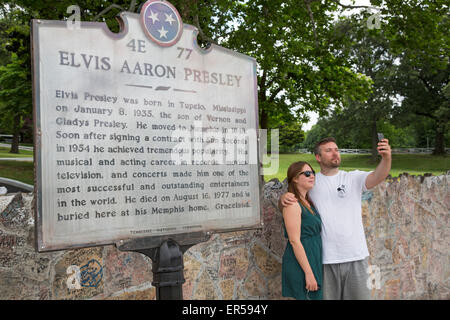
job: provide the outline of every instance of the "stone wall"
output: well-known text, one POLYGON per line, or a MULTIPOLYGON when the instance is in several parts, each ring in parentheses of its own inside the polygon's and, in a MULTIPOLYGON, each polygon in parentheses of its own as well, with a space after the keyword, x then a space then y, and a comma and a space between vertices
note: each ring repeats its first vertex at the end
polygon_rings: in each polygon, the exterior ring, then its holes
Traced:
MULTIPOLYGON (((404 175, 396 179, 390 179, 363 195, 363 218, 370 254, 372 298, 377 299, 450 299, 449 223, 450 197, 449 187, 450 173, 443 176, 419 177, 404 175)), ((31 212, 32 194, 18 194, 0 196, 0 299, 155 299, 155 289, 152 285, 151 260, 138 253, 122 252, 111 246, 43 253, 36 253, 34 247, 34 220, 31 212), (74 287, 72 264, 84 270, 90 268, 90 278, 82 277, 82 286, 74 287)), ((281 259, 286 241, 283 236, 281 224, 282 218, 276 207, 278 197, 287 187, 276 179, 265 185, 263 210, 264 228, 259 230, 214 234, 209 241, 190 248, 184 255, 185 279, 183 293, 185 299, 281 299, 281 259)))

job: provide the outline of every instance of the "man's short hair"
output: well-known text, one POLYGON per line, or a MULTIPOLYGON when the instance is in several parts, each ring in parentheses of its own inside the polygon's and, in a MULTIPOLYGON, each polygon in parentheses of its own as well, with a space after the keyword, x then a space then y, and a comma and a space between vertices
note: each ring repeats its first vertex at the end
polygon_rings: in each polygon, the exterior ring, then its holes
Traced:
POLYGON ((327 143, 332 142, 336 143, 336 142, 335 138, 331 137, 326 137, 328 138, 324 138, 317 142, 314 148, 314 153, 315 155, 320 154, 320 146, 327 143))

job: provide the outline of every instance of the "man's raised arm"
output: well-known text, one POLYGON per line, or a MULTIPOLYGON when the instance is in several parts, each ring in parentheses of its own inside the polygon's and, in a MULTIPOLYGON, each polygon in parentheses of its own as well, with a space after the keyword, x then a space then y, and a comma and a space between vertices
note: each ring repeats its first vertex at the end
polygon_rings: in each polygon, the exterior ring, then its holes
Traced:
POLYGON ((392 159, 391 152, 391 148, 388 139, 383 139, 378 145, 377 149, 382 158, 380 162, 374 171, 367 176, 365 184, 367 189, 371 189, 386 179, 389 174, 391 167, 392 159))

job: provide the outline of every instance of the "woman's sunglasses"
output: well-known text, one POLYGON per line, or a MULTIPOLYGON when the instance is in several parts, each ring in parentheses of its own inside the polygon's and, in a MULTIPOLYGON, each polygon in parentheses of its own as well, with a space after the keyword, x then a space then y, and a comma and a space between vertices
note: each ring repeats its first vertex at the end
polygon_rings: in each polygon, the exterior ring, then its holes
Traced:
POLYGON ((304 171, 299 173, 298 176, 302 174, 303 174, 307 177, 311 177, 309 176, 314 175, 315 177, 315 171, 313 170, 311 171, 307 170, 309 171, 304 171))

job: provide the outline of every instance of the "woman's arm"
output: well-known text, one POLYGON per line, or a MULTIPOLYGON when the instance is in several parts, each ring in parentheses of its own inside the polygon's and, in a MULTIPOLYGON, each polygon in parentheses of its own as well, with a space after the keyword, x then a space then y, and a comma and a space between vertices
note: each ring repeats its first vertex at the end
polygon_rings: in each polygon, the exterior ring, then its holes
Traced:
POLYGON ((301 230, 301 209, 300 204, 296 203, 283 208, 283 216, 289 241, 293 248, 294 253, 297 260, 305 274, 306 282, 306 289, 313 291, 318 290, 318 286, 305 252, 304 248, 300 240, 301 230))

